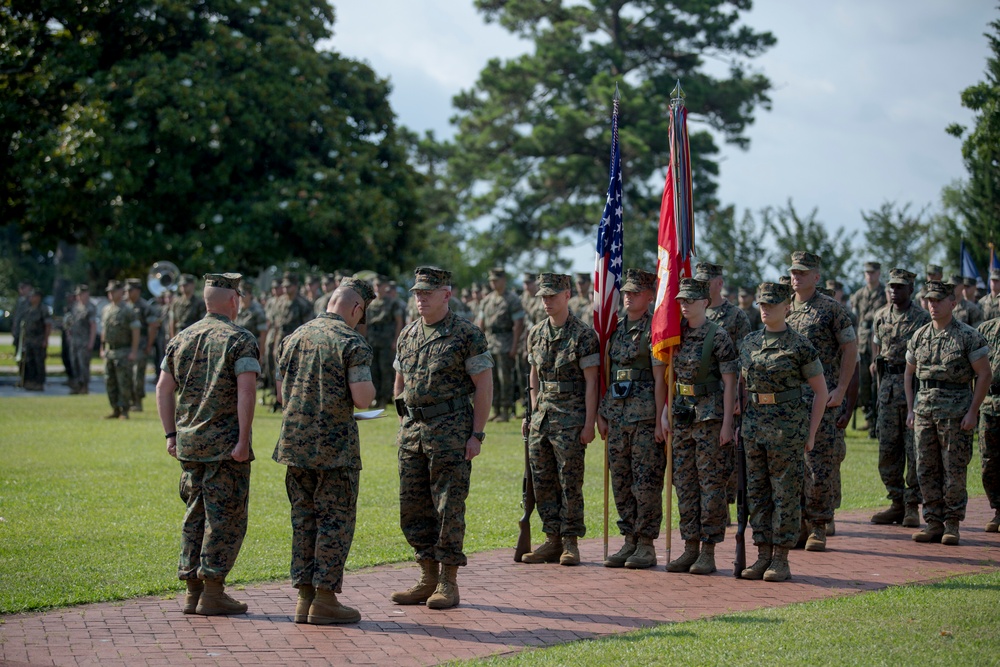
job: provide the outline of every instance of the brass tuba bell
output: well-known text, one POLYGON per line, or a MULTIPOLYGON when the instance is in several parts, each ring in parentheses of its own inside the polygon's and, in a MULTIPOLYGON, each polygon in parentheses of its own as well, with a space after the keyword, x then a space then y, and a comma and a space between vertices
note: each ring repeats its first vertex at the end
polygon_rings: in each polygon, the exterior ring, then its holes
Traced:
POLYGON ((150 268, 147 278, 147 286, 150 292, 154 297, 158 297, 168 290, 175 290, 176 283, 180 275, 180 271, 176 265, 168 261, 158 261, 150 268))

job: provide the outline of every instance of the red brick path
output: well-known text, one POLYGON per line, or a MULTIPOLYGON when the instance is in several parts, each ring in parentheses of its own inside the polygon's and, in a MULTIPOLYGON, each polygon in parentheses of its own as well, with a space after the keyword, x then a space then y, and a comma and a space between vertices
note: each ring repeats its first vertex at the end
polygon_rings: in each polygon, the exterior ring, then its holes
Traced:
MULTIPOLYGON (((580 542, 584 564, 577 568, 512 563, 512 549, 474 555, 460 573, 461 607, 448 611, 393 606, 388 600, 389 592, 410 586, 418 572, 413 564, 380 567, 347 574, 342 601, 361 610, 363 620, 358 625, 318 627, 291 623, 295 591, 287 583, 255 586, 233 594, 251 605, 248 616, 212 618, 182 615, 180 599, 145 598, 115 603, 93 604, 46 613, 0 617, 0 663, 8 665, 151 665, 204 664, 235 665, 274 664, 288 665, 355 664, 429 665, 628 631, 642 627, 878 589, 894 584, 934 581, 950 575, 994 570, 1000 560, 1000 535, 981 532, 991 514, 984 497, 971 499, 968 519, 963 525, 962 546, 918 545, 910 540, 911 529, 872 526, 868 521, 870 510, 844 513, 838 517, 836 534, 825 553, 792 552, 793 581, 779 584, 735 580, 732 576, 732 535, 717 552, 720 572, 711 576, 664 573, 660 540, 661 567, 646 571, 613 570, 600 567, 601 540, 580 542)), ((675 557, 683 546, 675 532, 673 542, 675 557)))

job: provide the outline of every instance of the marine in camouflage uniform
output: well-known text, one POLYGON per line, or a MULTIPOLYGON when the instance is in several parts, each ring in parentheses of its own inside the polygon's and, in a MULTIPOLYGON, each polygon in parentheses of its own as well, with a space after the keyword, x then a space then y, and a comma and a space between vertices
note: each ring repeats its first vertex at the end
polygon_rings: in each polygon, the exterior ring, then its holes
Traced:
POLYGON ((140 339, 135 362, 131 365, 132 379, 132 411, 142 411, 142 400, 146 394, 145 390, 147 361, 153 347, 161 322, 161 315, 157 305, 141 297, 142 281, 136 278, 126 279, 127 298, 140 322, 140 339))
POLYGON ((260 372, 259 353, 255 336, 230 320, 238 313, 239 274, 205 274, 205 296, 210 310, 205 317, 187 328, 168 342, 157 387, 157 401, 161 421, 167 433, 167 451, 181 462, 180 497, 186 503, 177 576, 189 584, 184 612, 210 615, 245 613, 247 607, 224 594, 224 583, 238 556, 247 528, 251 462, 254 458, 251 442, 251 426, 254 412, 256 376, 260 372))
POLYGON ((983 313, 984 322, 995 318, 1000 317, 1000 269, 991 269, 989 277, 989 281, 990 293, 981 299, 978 305, 980 306, 983 313))
POLYGON ((548 317, 534 326, 528 335, 528 356, 533 403, 530 425, 525 421, 521 429, 528 434, 529 458, 537 508, 547 539, 541 547, 522 556, 522 562, 535 563, 559 560, 563 565, 576 565, 580 562, 577 540, 585 534, 583 487, 585 448, 593 439, 598 399, 599 344, 595 331, 569 311, 570 276, 562 274, 542 273, 538 295, 544 298, 548 317))
POLYGON ((954 290, 954 294, 956 302, 952 315, 955 319, 968 325, 974 328, 984 321, 984 316, 982 310, 978 304, 964 298, 964 293, 965 279, 959 275, 954 275, 951 280, 951 285, 954 290))
POLYGON ((376 399, 379 405, 385 405, 393 399, 393 387, 395 375, 392 365, 395 354, 395 341, 403 326, 404 314, 399 308, 398 301, 390 293, 389 278, 380 275, 375 283, 375 291, 377 295, 366 311, 367 332, 366 337, 374 355, 371 367, 373 380, 376 390, 376 399))
POLYGON ((371 373, 372 351, 364 337, 355 330, 376 295, 366 281, 351 278, 343 281, 331 298, 327 311, 297 329, 282 342, 276 375, 284 408, 280 433, 272 458, 287 467, 285 482, 291 509, 292 539, 291 580, 300 593, 295 622, 326 623, 356 622, 361 616, 356 610, 342 606, 335 598, 342 591, 343 571, 354 536, 361 461, 358 427, 353 415, 353 407, 367 408, 375 392, 371 373))
MULTIPOLYGON (((708 282, 710 302, 705 314, 708 320, 717 324, 728 333, 737 358, 744 338, 751 330, 749 318, 741 308, 729 302, 723 294, 724 285, 723 266, 705 262, 696 264, 695 279, 708 282)), ((724 447, 722 452, 725 457, 725 468, 727 472, 726 501, 729 505, 735 502, 737 485, 735 447, 724 447)))
POLYGON ((255 336, 259 349, 265 344, 267 328, 267 317, 264 309, 254 297, 252 283, 245 281, 241 282, 240 300, 240 310, 233 322, 244 328, 255 336))
POLYGON ((284 290, 281 285, 281 281, 277 279, 272 279, 269 294, 264 305, 264 310, 267 321, 267 331, 264 338, 261 358, 262 374, 260 384, 265 390, 274 388, 274 373, 275 361, 272 357, 275 347, 274 339, 276 335, 274 325, 275 307, 284 294, 284 290))
MULTIPOLYGON (((812 451, 806 453, 805 504, 805 519, 812 525, 805 549, 812 551, 824 551, 826 542, 826 524, 833 519, 834 510, 840 496, 840 466, 846 455, 844 440, 838 437, 836 424, 839 417, 839 405, 843 402, 857 363, 857 343, 855 330, 847 310, 833 299, 816 291, 819 278, 820 257, 812 253, 797 251, 792 254, 791 271, 793 286, 797 293, 791 304, 791 311, 787 318, 787 324, 809 339, 819 353, 830 398, 838 397, 837 405, 829 406, 825 413, 812 451)), ((811 390, 803 386, 807 400, 812 398, 811 390)))
POLYGON ((391 599, 398 604, 418 604, 425 601, 429 607, 441 609, 458 605, 457 568, 468 563, 463 550, 465 531, 465 503, 469 490, 473 458, 479 454, 492 398, 492 360, 484 334, 469 321, 450 311, 452 273, 435 267, 420 267, 415 270, 415 285, 411 288, 420 304, 421 316, 403 329, 397 341, 395 395, 401 426, 397 437, 400 484, 400 522, 404 535, 414 551, 422 572, 421 580, 411 589, 394 593, 391 599))
POLYGON ((608 446, 611 484, 619 517, 617 528, 626 540, 621 550, 604 561, 605 567, 624 567, 640 569, 656 565, 653 543, 659 534, 663 511, 663 488, 666 459, 658 416, 662 411, 666 391, 664 363, 651 355, 651 316, 647 307, 654 297, 656 274, 638 269, 627 269, 621 289, 626 310, 607 344, 610 364, 610 383, 598 409, 598 426, 608 446))
POLYGON ((280 352, 280 345, 283 339, 300 326, 313 318, 312 304, 299 293, 299 278, 296 274, 285 272, 281 284, 283 294, 276 298, 271 315, 271 323, 269 328, 273 333, 271 340, 271 362, 276 365, 280 352))
POLYGON ((763 328, 763 324, 760 318, 760 312, 758 308, 753 305, 754 294, 751 289, 744 287, 740 287, 738 291, 739 307, 747 316, 751 331, 757 331, 763 328))
POLYGON ((569 299, 569 304, 570 312, 587 325, 593 327, 594 320, 593 303, 593 291, 590 273, 577 273, 575 279, 576 294, 569 299))
POLYGON ((909 411, 906 424, 913 427, 917 453, 917 472, 923 504, 923 514, 928 526, 912 536, 915 541, 957 545, 959 541, 959 524, 965 517, 967 501, 966 476, 968 463, 971 459, 973 434, 978 420, 978 411, 989 389, 992 376, 987 341, 979 331, 953 318, 954 291, 942 281, 929 281, 924 288, 932 322, 921 327, 908 342, 904 380, 909 411), (914 376, 918 382, 916 397, 912 384, 914 376), (975 390, 969 389, 975 378, 975 390))
POLYGON ((803 486, 803 452, 819 427, 821 404, 815 404, 823 395, 811 394, 813 410, 801 398, 804 384, 815 384, 822 393, 825 382, 820 380, 823 370, 818 351, 807 338, 784 324, 783 309, 793 294, 789 286, 773 283, 763 283, 758 287, 757 300, 766 316, 771 312, 774 319, 766 322, 765 329, 754 332, 745 339, 740 355, 740 369, 748 395, 741 431, 746 454, 747 494, 754 543, 758 548, 758 561, 741 573, 742 578, 780 581, 790 577, 787 556, 800 537, 801 497, 803 486))
POLYGON ((128 414, 132 401, 132 365, 137 357, 140 334, 140 322, 134 310, 123 298, 124 287, 121 282, 112 280, 108 283, 107 293, 111 301, 102 312, 102 355, 105 360, 105 378, 107 394, 113 410, 106 418, 117 418, 128 419, 128 414))
POLYGON ((19 341, 22 349, 23 379, 23 389, 31 391, 43 391, 46 378, 46 372, 45 363, 49 336, 52 326, 52 320, 47 306, 42 303, 42 294, 34 289, 29 296, 28 306, 21 315, 20 321, 22 336, 19 341))
POLYGON ((858 351, 860 356, 859 367, 860 378, 858 403, 862 408, 866 417, 868 431, 871 438, 876 438, 877 409, 873 403, 872 388, 873 377, 870 369, 873 358, 871 347, 874 314, 887 304, 885 288, 880 281, 881 273, 881 266, 879 262, 865 262, 864 269, 866 283, 851 295, 850 301, 853 312, 857 318, 857 329, 858 351))
POLYGON ((202 297, 194 294, 196 282, 194 276, 187 274, 182 274, 177 283, 182 293, 173 299, 170 305, 167 317, 170 337, 175 336, 186 328, 203 318, 206 313, 206 307, 202 297))
POLYGON ((503 268, 491 268, 489 279, 492 291, 481 300, 477 323, 486 335, 490 352, 497 366, 493 378, 494 383, 493 402, 494 415, 489 420, 506 422, 514 411, 514 398, 516 378, 515 372, 517 355, 523 330, 525 313, 517 296, 506 288, 506 274, 503 268))
POLYGON ((872 335, 875 372, 879 379, 877 434, 879 445, 879 473, 891 502, 891 507, 875 514, 870 521, 877 524, 901 523, 908 527, 919 527, 918 505, 921 501, 916 471, 916 456, 912 430, 906 427, 907 404, 903 383, 906 361, 906 345, 917 330, 930 322, 930 315, 912 301, 915 274, 903 269, 891 269, 888 283, 893 302, 877 311, 873 319, 872 335))
POLYGON ((978 329, 986 340, 990 350, 990 363, 992 375, 989 392, 980 409, 979 436, 982 481, 985 493, 996 515, 986 525, 986 532, 997 532, 1000 527, 1000 317, 985 321, 978 329))
POLYGON ((74 385, 71 389, 72 394, 85 394, 89 392, 90 375, 90 364, 96 332, 97 313, 96 308, 90 301, 89 285, 80 284, 75 291, 76 299, 70 310, 64 317, 63 324, 66 329, 69 342, 71 365, 73 369, 74 385))
MULTIPOLYGON (((685 543, 685 551, 667 566, 667 571, 707 574, 715 571, 714 547, 724 539, 727 519, 727 491, 730 475, 729 465, 733 459, 733 419, 736 391, 737 353, 728 331, 707 317, 707 306, 710 302, 710 282, 684 277, 676 298, 680 302, 683 317, 680 346, 674 354, 674 379, 676 387, 672 406, 672 426, 673 486, 677 493, 681 536, 685 543)), ((699 265, 699 275, 705 275, 705 267, 699 265)))

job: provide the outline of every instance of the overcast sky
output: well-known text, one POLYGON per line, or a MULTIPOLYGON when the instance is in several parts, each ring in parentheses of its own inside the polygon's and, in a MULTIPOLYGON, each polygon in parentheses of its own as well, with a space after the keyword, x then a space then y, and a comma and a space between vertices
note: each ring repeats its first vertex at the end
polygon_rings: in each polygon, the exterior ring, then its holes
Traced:
MULTIPOLYGON (((724 146, 719 180, 721 201, 737 205, 738 210, 784 205, 790 197, 801 213, 817 207, 819 218, 831 229, 841 225, 860 236, 864 226, 860 212, 876 208, 886 201, 911 202, 914 210, 938 204, 942 187, 964 176, 959 140, 943 132, 949 123, 971 124, 972 117, 960 104, 960 90, 983 79, 989 49, 985 36, 990 21, 1000 17, 994 3, 987 0, 827 0, 823 2, 786 2, 758 0, 744 22, 759 30, 771 30, 778 44, 753 63, 773 82, 772 111, 758 110, 756 123, 749 128, 750 150, 724 146)), ((391 101, 401 123, 416 131, 433 130, 440 138, 453 135, 451 96, 470 87, 489 58, 515 56, 531 47, 495 25, 486 25, 469 0, 375 0, 334 2, 337 19, 331 47, 347 56, 365 60, 394 86, 391 101)), ((591 238, 565 253, 579 271, 594 267, 591 238)), ((595 234, 601 210, 594 209, 595 234)))

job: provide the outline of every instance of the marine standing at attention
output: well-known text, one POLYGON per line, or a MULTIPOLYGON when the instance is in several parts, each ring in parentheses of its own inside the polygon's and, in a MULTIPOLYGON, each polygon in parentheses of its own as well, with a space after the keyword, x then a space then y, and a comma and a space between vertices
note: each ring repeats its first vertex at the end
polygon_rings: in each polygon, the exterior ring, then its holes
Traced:
POLYGON ((685 552, 665 566, 668 572, 715 573, 715 545, 724 540, 727 517, 727 488, 730 476, 729 462, 733 460, 733 419, 737 388, 736 375, 738 368, 737 353, 729 333, 719 324, 708 319, 706 311, 710 301, 709 282, 691 278, 682 278, 677 298, 682 314, 681 344, 674 356, 674 379, 676 388, 673 404, 665 407, 661 416, 661 426, 666 432, 673 428, 673 485, 677 493, 681 536, 685 542, 685 552))
POLYGON ((639 269, 626 269, 621 290, 625 311, 608 344, 608 353, 611 366, 610 383, 599 407, 597 421, 602 438, 608 443, 610 474, 616 507, 619 515, 618 527, 625 540, 622 548, 603 562, 605 567, 647 568, 656 565, 654 541, 658 537, 663 514, 662 495, 666 462, 663 431, 658 418, 667 395, 663 362, 652 355, 650 306, 655 296, 656 274, 639 269))
POLYGON ((598 400, 599 344, 595 331, 569 311, 570 277, 564 274, 542 273, 538 295, 542 297, 547 318, 534 326, 529 333, 528 348, 532 408, 531 421, 522 421, 522 433, 529 438, 529 459, 538 513, 542 520, 546 541, 537 549, 522 556, 523 563, 559 562, 563 565, 577 565, 580 561, 578 538, 585 535, 583 485, 586 446, 593 440, 598 400))
POLYGON ((447 609, 460 603, 457 570, 468 563, 463 550, 465 531, 465 503, 469 490, 473 459, 480 453, 492 399, 492 361, 484 334, 468 320, 453 313, 448 306, 452 296, 452 273, 435 267, 416 268, 413 292, 419 317, 404 328, 397 342, 395 392, 400 428, 397 439, 400 483, 400 522, 403 533, 413 550, 422 572, 420 580, 410 589, 393 593, 390 600, 401 605, 426 603, 428 608, 447 609))
POLYGON ((746 454, 749 518, 758 552, 757 561, 741 573, 741 578, 783 582, 791 577, 787 553, 799 541, 804 464, 803 455, 813 448, 827 402, 827 388, 818 351, 807 339, 785 323, 793 293, 788 285, 765 282, 758 287, 757 298, 765 328, 748 335, 741 351, 740 368, 749 398, 743 419, 742 432, 746 454), (811 405, 802 401, 804 383, 812 389, 811 405))
POLYGON ((966 485, 967 467, 972 455, 973 432, 979 420, 979 409, 989 390, 992 375, 987 342, 981 333, 953 317, 955 302, 954 288, 939 281, 929 281, 925 287, 925 296, 932 321, 920 328, 908 342, 904 380, 908 409, 907 426, 913 428, 917 455, 917 472, 926 527, 911 537, 916 541, 958 545, 960 540, 959 524, 965 517, 968 496, 966 485), (913 378, 919 383, 915 394, 913 378))

